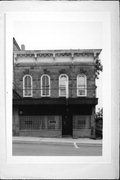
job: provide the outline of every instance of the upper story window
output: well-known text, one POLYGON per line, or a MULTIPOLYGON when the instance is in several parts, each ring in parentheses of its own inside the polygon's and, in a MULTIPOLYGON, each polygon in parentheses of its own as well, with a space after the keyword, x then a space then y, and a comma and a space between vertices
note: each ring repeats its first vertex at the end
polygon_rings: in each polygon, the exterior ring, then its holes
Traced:
POLYGON ((77 96, 86 96, 87 94, 87 79, 85 75, 83 74, 79 74, 77 77, 77 96))
POLYGON ((61 74, 59 77, 59 96, 68 97, 68 76, 65 74, 61 74))
POLYGON ((30 75, 25 75, 23 78, 23 97, 32 97, 32 76, 30 75))
POLYGON ((47 96, 50 96, 50 77, 47 75, 45 74, 41 76, 41 96, 45 96, 43 97, 47 96))

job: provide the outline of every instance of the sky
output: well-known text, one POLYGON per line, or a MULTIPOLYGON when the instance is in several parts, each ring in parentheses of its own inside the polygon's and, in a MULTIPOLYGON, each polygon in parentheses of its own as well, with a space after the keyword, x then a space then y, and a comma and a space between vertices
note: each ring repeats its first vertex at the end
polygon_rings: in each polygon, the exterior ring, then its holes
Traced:
POLYGON ((100 22, 51 22, 27 21, 19 21, 15 23, 14 28, 14 35, 19 45, 20 44, 25 44, 27 50, 28 49, 36 49, 34 50, 47 49, 74 49, 94 48, 102 48, 102 36, 101 38, 102 32, 102 26, 100 22))
MULTIPOLYGON (((33 20, 29 21, 23 20, 21 21, 15 21, 14 24, 14 30, 13 35, 18 43, 19 45, 24 44, 26 49, 27 50, 58 49, 102 49, 103 47, 102 27, 102 23, 98 22, 89 22, 61 21, 37 21, 33 20)), ((97 109, 102 107, 102 73, 101 73, 98 80, 96 80, 97 88, 97 96, 99 99, 97 107, 97 109)), ((99 57, 100 57, 102 64, 102 52, 99 57)))

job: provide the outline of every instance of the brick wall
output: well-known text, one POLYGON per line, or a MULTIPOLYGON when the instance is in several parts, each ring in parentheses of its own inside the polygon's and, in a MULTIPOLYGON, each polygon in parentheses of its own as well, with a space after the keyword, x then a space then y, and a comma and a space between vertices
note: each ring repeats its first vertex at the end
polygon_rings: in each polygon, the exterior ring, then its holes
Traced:
POLYGON ((27 65, 19 64, 15 65, 14 70, 14 82, 17 88, 18 88, 17 91, 21 96, 23 95, 22 91, 23 85, 23 77, 25 74, 29 74, 32 76, 33 80, 33 97, 36 98, 40 98, 41 95, 40 90, 41 86, 39 85, 41 84, 40 79, 43 74, 47 74, 50 76, 51 80, 51 97, 58 97, 59 95, 58 86, 59 88, 59 75, 62 74, 67 74, 69 78, 69 97, 77 97, 77 89, 76 91, 77 83, 77 79, 76 79, 78 74, 83 73, 87 76, 87 96, 90 97, 95 97, 95 81, 94 64, 92 63, 83 64, 83 63, 71 64, 73 63, 69 64, 65 63, 65 64, 60 63, 58 64, 40 64, 42 65, 26 64, 27 65))

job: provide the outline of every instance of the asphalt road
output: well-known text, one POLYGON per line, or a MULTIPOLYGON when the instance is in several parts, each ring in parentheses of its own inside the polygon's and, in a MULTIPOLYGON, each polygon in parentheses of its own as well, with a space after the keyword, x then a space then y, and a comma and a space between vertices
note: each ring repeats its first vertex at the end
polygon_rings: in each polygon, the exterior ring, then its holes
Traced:
POLYGON ((102 146, 98 145, 83 144, 75 143, 51 143, 44 142, 40 143, 13 143, 13 156, 101 156, 102 154, 102 146))

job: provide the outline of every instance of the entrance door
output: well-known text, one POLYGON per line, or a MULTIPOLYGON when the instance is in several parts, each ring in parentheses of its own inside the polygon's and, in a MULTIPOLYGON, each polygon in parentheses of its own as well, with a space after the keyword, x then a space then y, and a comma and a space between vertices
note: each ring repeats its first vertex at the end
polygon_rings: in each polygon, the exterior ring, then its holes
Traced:
POLYGON ((62 135, 65 136, 72 136, 72 116, 70 115, 63 115, 62 118, 62 135))

